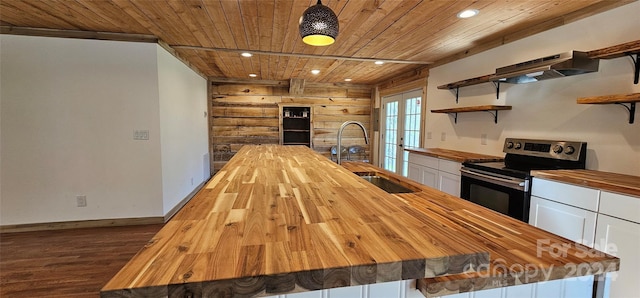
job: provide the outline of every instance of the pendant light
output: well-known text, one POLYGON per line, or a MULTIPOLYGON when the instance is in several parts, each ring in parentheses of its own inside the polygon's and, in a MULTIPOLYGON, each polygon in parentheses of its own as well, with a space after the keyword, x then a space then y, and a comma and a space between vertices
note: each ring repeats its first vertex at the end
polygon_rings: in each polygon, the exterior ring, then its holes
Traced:
POLYGON ((335 14, 329 7, 322 5, 321 0, 318 0, 317 4, 310 7, 304 12, 300 19, 299 26, 300 34, 304 43, 315 46, 325 46, 333 44, 338 34, 339 28, 338 18, 335 14))

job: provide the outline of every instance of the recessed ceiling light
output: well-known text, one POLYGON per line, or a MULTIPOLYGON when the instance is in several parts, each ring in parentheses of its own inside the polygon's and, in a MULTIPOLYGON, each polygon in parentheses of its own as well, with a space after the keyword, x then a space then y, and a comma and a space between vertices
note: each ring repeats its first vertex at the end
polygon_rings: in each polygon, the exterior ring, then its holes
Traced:
POLYGON ((460 18, 469 18, 475 16, 479 13, 479 10, 473 9, 469 9, 462 11, 457 14, 457 17, 460 18))
POLYGON ((347 82, 349 82, 353 80, 351 78, 347 78, 343 80, 347 82))
POLYGON ((252 73, 248 75, 251 77, 257 77, 257 75, 252 73))
POLYGON ((244 52, 240 54, 242 55, 240 56, 247 57, 252 57, 252 54, 248 52, 244 52))
POLYGON ((384 61, 375 61, 374 63, 377 65, 381 65, 385 63, 384 61))
POLYGON ((311 73, 315 75, 319 74, 320 72, 320 70, 314 69, 310 71, 312 72, 311 73))

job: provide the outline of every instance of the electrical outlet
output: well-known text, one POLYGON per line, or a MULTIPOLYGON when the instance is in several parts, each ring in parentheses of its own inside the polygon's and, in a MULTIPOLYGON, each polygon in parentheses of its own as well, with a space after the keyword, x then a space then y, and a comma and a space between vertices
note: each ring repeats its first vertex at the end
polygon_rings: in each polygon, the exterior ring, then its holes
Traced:
POLYGON ((443 132, 441 134, 441 141, 445 141, 446 139, 446 134, 447 133, 443 132))
POLYGON ((487 145, 487 134, 481 134, 481 145, 487 145))
POLYGON ((77 197, 76 195, 77 207, 86 207, 87 205, 86 196, 82 195, 78 195, 77 197))
POLYGON ((134 130, 133 139, 136 140, 149 140, 149 130, 134 130))
POLYGON ((193 186, 194 182, 194 178, 192 176, 190 181, 192 186, 193 186))

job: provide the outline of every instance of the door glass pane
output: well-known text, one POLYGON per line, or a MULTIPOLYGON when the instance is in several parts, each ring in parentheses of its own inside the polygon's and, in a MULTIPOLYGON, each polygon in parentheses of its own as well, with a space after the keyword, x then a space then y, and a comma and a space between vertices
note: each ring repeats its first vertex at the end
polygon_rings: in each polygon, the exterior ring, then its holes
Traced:
MULTIPOLYGON (((405 114, 404 137, 404 141, 403 143, 405 147, 419 147, 420 137, 421 105, 421 97, 414 97, 405 100, 405 114)), ((403 173, 402 173, 405 177, 408 176, 408 152, 403 150, 403 173)))
POLYGON ((398 122, 397 124, 398 116, 398 101, 394 101, 386 104, 385 108, 386 112, 385 119, 386 126, 385 127, 385 146, 384 144, 385 151, 383 163, 383 168, 390 171, 394 172, 396 171, 397 151, 397 142, 398 122))

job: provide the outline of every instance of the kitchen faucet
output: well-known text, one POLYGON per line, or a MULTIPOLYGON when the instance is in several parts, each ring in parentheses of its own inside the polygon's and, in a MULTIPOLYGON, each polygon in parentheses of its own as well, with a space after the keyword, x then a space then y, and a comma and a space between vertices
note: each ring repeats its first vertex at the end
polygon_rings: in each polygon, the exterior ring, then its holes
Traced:
POLYGON ((369 140, 368 135, 366 129, 362 123, 357 121, 345 121, 341 126, 339 129, 337 137, 337 163, 341 165, 341 147, 342 149, 341 143, 342 133, 345 127, 351 124, 353 124, 357 125, 362 129, 364 133, 365 143, 369 145, 369 140))

